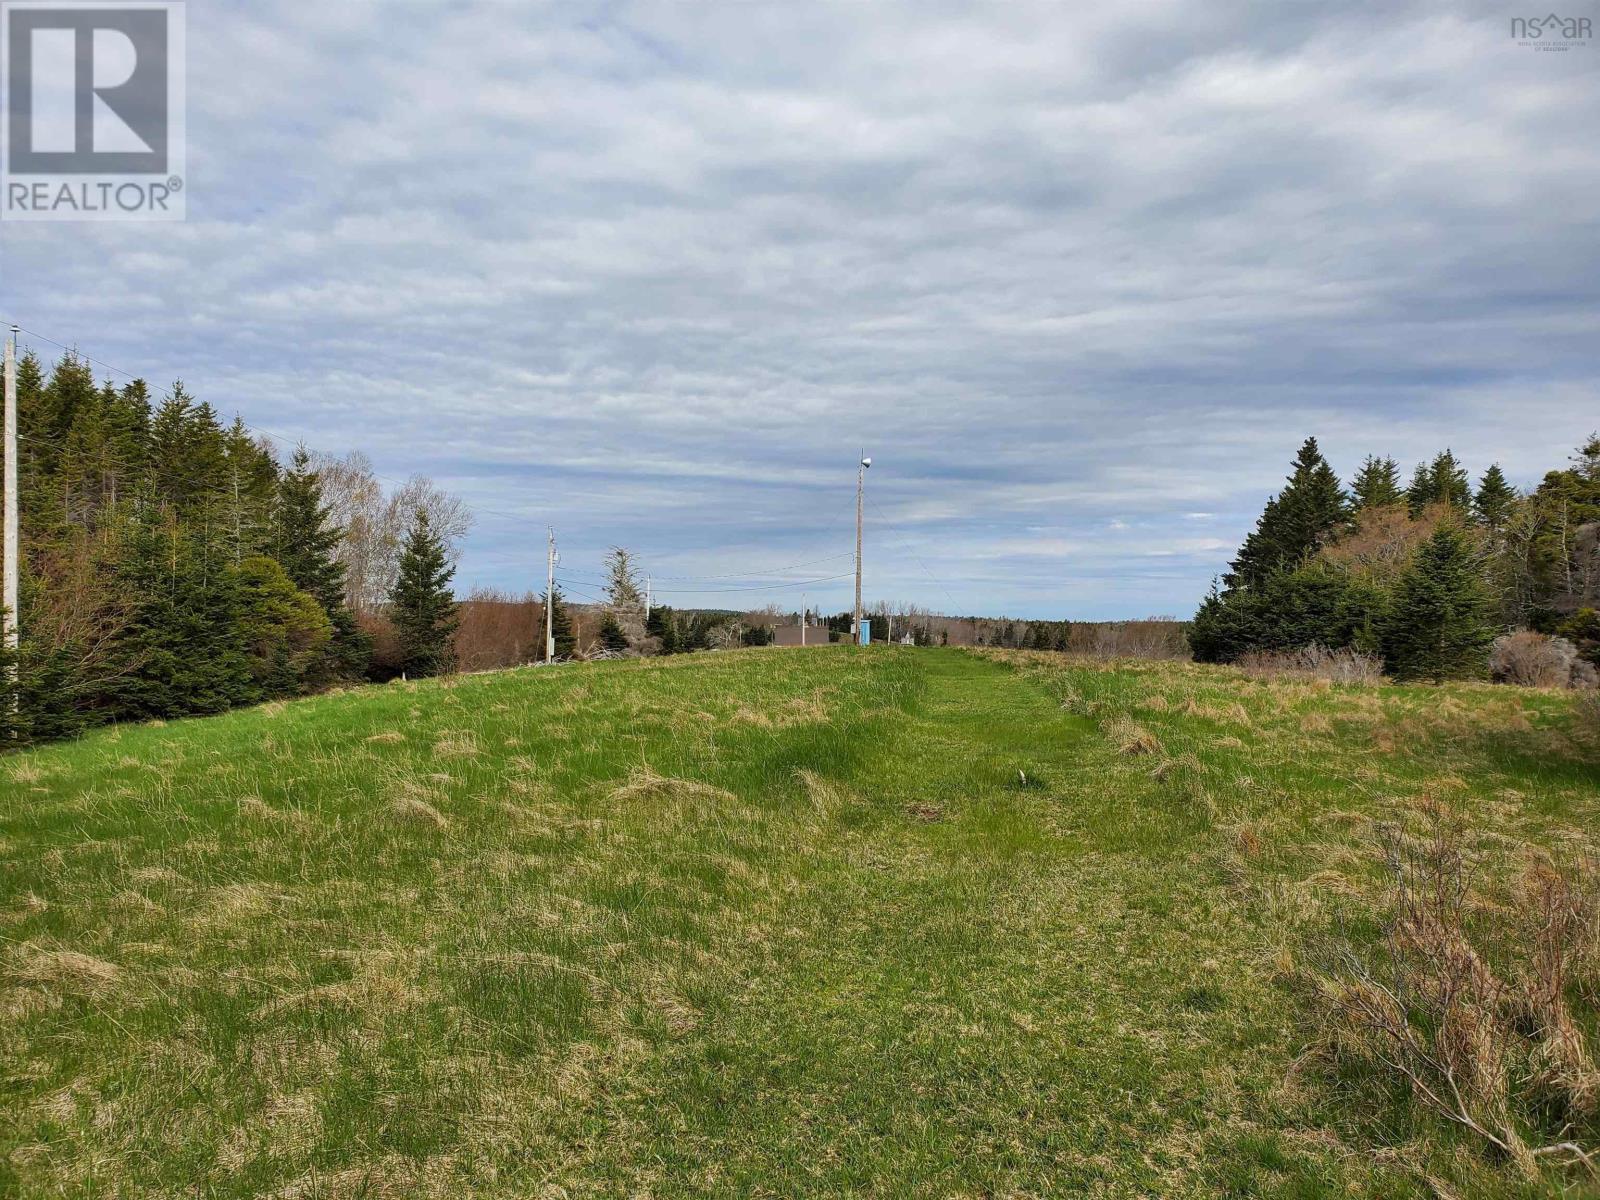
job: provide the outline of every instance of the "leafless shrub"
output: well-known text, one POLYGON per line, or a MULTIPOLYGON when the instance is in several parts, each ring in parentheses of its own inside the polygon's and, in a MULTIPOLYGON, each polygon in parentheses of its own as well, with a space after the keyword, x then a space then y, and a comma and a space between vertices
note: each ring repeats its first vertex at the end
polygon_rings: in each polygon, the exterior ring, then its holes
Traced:
POLYGON ((1473 891, 1473 870, 1462 817, 1431 801, 1425 804, 1421 834, 1390 827, 1380 838, 1391 884, 1390 912, 1381 946, 1371 954, 1347 942, 1336 950, 1336 971, 1318 981, 1324 1003, 1321 1034, 1314 1049, 1332 1061, 1362 1065, 1406 1082, 1417 1101, 1484 1140, 1526 1177, 1535 1178, 1542 1163, 1584 1167, 1600 1177, 1596 1155, 1566 1138, 1573 1121, 1593 1115, 1600 1093, 1600 1080, 1569 1004, 1587 985, 1599 914, 1593 870, 1564 874, 1543 863, 1525 875, 1514 903, 1488 908, 1473 891), (1550 1112, 1567 1121, 1547 1144, 1530 1144, 1530 1134, 1550 1112), (1499 927, 1484 929, 1473 924, 1481 909, 1496 915, 1499 927))
POLYGON ((1377 683, 1383 678, 1383 665, 1380 658, 1351 648, 1329 649, 1318 644, 1294 649, 1274 651, 1251 651, 1240 657, 1237 664, 1244 673, 1255 678, 1316 678, 1338 683, 1377 683))
POLYGON ((1152 617, 1144 619, 1114 622, 1074 623, 1068 635, 1068 652, 1106 659, 1127 658, 1182 660, 1191 656, 1181 622, 1165 617, 1152 617))
POLYGON ((400 675, 404 658, 396 628, 386 615, 374 612, 357 614, 357 625, 370 640, 371 648, 369 671, 372 678, 381 681, 389 680, 400 675))
POLYGON ((1529 687, 1567 687, 1573 684, 1574 666, 1581 662, 1576 647, 1564 638, 1553 637, 1527 630, 1520 630, 1495 639, 1490 653, 1490 672, 1495 681, 1529 687))
POLYGON ((542 657, 544 634, 544 617, 542 600, 531 593, 519 596, 489 589, 478 589, 458 605, 459 626, 452 643, 458 669, 464 672, 483 671, 524 665, 542 657))

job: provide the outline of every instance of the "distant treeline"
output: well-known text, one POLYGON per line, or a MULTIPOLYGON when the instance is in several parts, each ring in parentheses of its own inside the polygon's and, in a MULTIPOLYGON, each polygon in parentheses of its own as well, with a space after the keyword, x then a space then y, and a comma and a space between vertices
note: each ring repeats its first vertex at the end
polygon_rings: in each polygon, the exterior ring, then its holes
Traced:
POLYGON ((1491 646, 1499 635, 1522 629, 1566 640, 1562 651, 1577 661, 1600 665, 1600 437, 1592 436, 1563 468, 1553 469, 1526 495, 1511 487, 1498 465, 1490 465, 1474 483, 1449 449, 1417 467, 1405 485, 1394 458, 1368 457, 1346 489, 1311 437, 1302 445, 1284 489, 1268 501, 1255 529, 1195 616, 1189 636, 1197 659, 1229 663, 1248 653, 1309 647, 1352 648, 1381 657, 1387 672, 1401 679, 1477 677, 1488 673, 1491 646))

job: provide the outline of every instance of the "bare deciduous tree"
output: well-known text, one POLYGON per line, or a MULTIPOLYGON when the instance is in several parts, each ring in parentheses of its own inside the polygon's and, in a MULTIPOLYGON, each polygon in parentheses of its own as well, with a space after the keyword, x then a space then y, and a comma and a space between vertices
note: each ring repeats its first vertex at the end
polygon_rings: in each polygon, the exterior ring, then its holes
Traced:
POLYGON ((335 555, 346 569, 346 603, 356 613, 370 613, 383 604, 395 579, 402 540, 419 512, 426 512, 430 526, 444 542, 452 567, 459 562, 462 541, 474 521, 464 500, 443 490, 426 477, 416 474, 389 494, 374 473, 370 460, 359 451, 340 456, 316 453, 312 459, 334 520, 345 532, 335 555))

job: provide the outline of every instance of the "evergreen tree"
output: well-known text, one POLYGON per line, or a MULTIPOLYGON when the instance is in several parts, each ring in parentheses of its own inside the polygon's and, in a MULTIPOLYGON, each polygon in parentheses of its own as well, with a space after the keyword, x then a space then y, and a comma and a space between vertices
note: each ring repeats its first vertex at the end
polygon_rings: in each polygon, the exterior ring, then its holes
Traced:
POLYGON ((1399 467, 1393 458, 1379 458, 1369 455, 1354 479, 1351 488, 1354 506, 1359 509, 1385 507, 1399 504, 1404 500, 1404 494, 1399 487, 1399 467))
POLYGON ((1332 538, 1349 518, 1349 502, 1334 472, 1322 455, 1314 436, 1303 442, 1283 492, 1269 500, 1255 529, 1247 538, 1226 579, 1229 589, 1260 585, 1273 572, 1292 569, 1332 538))
POLYGON ((644 596, 638 581, 638 572, 630 551, 615 545, 606 556, 604 566, 607 576, 604 592, 611 613, 629 643, 641 640, 645 635, 646 629, 644 596))
POLYGON ((137 600, 116 649, 125 667, 107 695, 108 711, 113 718, 137 718, 220 712, 259 698, 239 632, 240 594, 232 571, 207 568, 198 538, 169 512, 163 513, 148 501, 132 522, 118 575, 121 588, 137 600))
POLYGON ((431 529, 426 511, 419 510, 407 535, 399 562, 399 572, 389 596, 389 613, 399 639, 401 670, 412 676, 431 676, 447 671, 452 664, 451 642, 459 621, 450 583, 454 573, 442 541, 431 529))
POLYGON ((1434 459, 1431 469, 1435 498, 1463 512, 1470 512, 1472 500, 1472 491, 1467 471, 1456 459, 1452 452, 1446 449, 1434 459))
POLYGON ((297 448, 278 486, 272 533, 273 554, 295 587, 313 596, 327 615, 333 630, 328 674, 354 678, 365 674, 371 648, 345 603, 345 570, 335 553, 343 532, 333 524, 328 506, 324 503, 320 481, 303 447, 297 448))
POLYGON ((670 622, 670 607, 662 605, 654 605, 651 610, 646 623, 646 635, 659 638, 663 636, 670 622))
POLYGON ((576 643, 571 618, 558 586, 545 600, 550 608, 549 620, 556 658, 570 658, 575 651, 576 643))
POLYGON ((669 655, 679 653, 683 648, 682 641, 675 612, 669 606, 654 606, 651 611, 648 627, 649 634, 659 639, 661 655, 669 655))
POLYGON ((1405 496, 1413 517, 1430 504, 1443 503, 1466 512, 1471 510, 1472 491, 1468 475, 1450 450, 1446 448, 1428 464, 1418 466, 1405 496))
POLYGON ((294 586, 310 594, 328 611, 343 603, 344 570, 334 555, 342 533, 332 522, 330 510, 325 504, 317 475, 310 465, 308 452, 302 447, 296 449, 279 485, 276 505, 273 552, 294 586))
POLYGON ((1591 484, 1600 485, 1600 433, 1592 434, 1578 450, 1578 454, 1569 457, 1574 465, 1572 469, 1577 476, 1591 484))
POLYGON ((603 618, 599 632, 600 641, 604 648, 613 651, 622 651, 628 649, 629 642, 627 637, 614 614, 608 611, 603 618))
POLYGON ((232 560, 236 565, 247 557, 265 553, 273 548, 273 517, 280 486, 278 463, 268 448, 251 437, 241 419, 237 418, 226 433, 224 441, 225 461, 224 494, 221 509, 224 539, 232 560))
POLYGON ((1405 498, 1411 516, 1416 517, 1426 505, 1432 502, 1434 495, 1432 476, 1428 464, 1420 462, 1414 469, 1410 482, 1405 490, 1405 498))
POLYGON ((1495 636, 1479 565, 1463 532, 1446 522, 1420 547, 1412 563, 1398 583, 1382 623, 1381 644, 1389 671, 1398 679, 1443 679, 1480 677, 1486 671, 1488 646, 1495 636))
POLYGON ((239 630, 252 675, 263 699, 298 695, 318 676, 333 629, 328 617, 314 597, 294 587, 281 566, 271 557, 257 555, 244 559, 235 570, 239 586, 239 630))
POLYGON ((1492 464, 1482 477, 1476 494, 1473 498, 1472 507, 1477 520, 1496 538, 1507 525, 1517 494, 1507 481, 1498 464, 1492 464))

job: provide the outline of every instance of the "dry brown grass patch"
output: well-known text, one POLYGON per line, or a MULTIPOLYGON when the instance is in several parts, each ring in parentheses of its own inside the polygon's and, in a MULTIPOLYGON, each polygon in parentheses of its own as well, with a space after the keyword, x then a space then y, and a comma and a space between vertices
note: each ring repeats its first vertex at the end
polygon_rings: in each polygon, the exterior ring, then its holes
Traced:
POLYGON ((41 767, 34 763, 28 762, 20 762, 11 768, 9 773, 12 780, 18 784, 29 785, 40 782, 47 777, 47 772, 41 767))
POLYGON ((397 744, 405 741, 405 735, 397 730, 385 730, 368 736, 363 740, 368 743, 379 744, 397 744))
POLYGON ((113 963, 78 951, 55 948, 28 942, 15 948, 9 956, 7 975, 21 983, 49 989, 60 993, 83 996, 94 996, 102 994, 114 987, 122 977, 122 969, 113 963))
POLYGON ((754 708, 748 705, 740 705, 728 719, 733 722, 752 725, 761 728, 786 728, 800 725, 822 723, 828 719, 828 710, 819 697, 814 695, 810 697, 796 697, 777 705, 763 708, 754 708))
POLYGON ((1302 715, 1299 725, 1301 732, 1310 735, 1324 735, 1331 734, 1334 730, 1333 725, 1328 716, 1320 712, 1310 712, 1302 715))
POLYGON ((1151 733, 1127 716, 1118 716, 1107 721, 1101 730, 1120 754, 1133 756, 1160 753, 1162 749, 1160 741, 1151 733))
POLYGON ((703 782, 662 776, 646 764, 633 769, 624 783, 611 790, 610 800, 620 803, 631 803, 643 800, 674 801, 701 801, 728 802, 737 800, 733 793, 703 782))
POLYGON ((841 785, 825 779, 808 769, 796 769, 795 776, 802 785, 814 811, 820 816, 827 817, 840 809, 852 798, 850 793, 841 785))
POLYGON ((449 825, 449 818, 418 791, 407 791, 393 798, 389 803, 386 810, 391 819, 402 825, 443 829, 449 825))
POLYGON ((433 745, 433 756, 441 758, 475 757, 482 752, 474 733, 470 731, 447 731, 433 745))
POLYGON ((1151 770, 1151 777, 1160 783, 1182 778, 1190 778, 1203 774, 1205 769, 1203 765, 1193 753, 1186 753, 1175 756, 1165 757, 1151 770))

